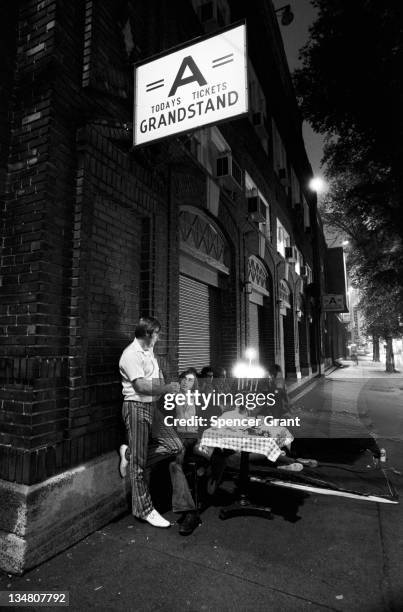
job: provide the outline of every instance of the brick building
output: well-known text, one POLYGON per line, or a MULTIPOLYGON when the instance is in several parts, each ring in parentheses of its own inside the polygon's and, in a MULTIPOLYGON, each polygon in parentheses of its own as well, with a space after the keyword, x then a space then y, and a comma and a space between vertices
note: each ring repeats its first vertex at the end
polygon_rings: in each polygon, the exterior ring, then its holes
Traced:
POLYGON ((19 3, 2 2, 2 108, 0 116, 0 178, 3 228, 1 326, 0 491, 0 564, 9 571, 20 572, 48 557, 110 520, 127 505, 127 485, 118 478, 116 449, 122 440, 120 386, 117 365, 120 352, 131 340, 139 313, 149 313, 161 320, 164 334, 158 345, 159 360, 169 379, 186 366, 214 365, 230 368, 247 346, 254 346, 263 365, 278 363, 291 380, 321 370, 322 352, 320 297, 323 281, 323 234, 316 211, 316 198, 306 188, 312 173, 303 144, 300 118, 272 2, 133 0, 23 0, 19 3), (132 150, 133 62, 244 18, 248 31, 249 116, 132 150))

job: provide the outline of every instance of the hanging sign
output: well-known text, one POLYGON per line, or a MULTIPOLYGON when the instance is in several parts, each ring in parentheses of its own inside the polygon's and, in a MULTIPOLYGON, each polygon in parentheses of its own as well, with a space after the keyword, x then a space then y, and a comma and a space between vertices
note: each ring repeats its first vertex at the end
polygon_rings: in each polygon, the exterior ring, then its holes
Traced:
POLYGON ((195 42, 150 61, 137 65, 135 71, 135 92, 133 132, 134 146, 140 145, 183 132, 188 132, 209 124, 213 124, 245 114, 248 110, 247 81, 246 24, 242 24, 224 30, 199 42, 195 42))
POLYGON ((326 294, 322 296, 323 311, 341 312, 345 311, 345 302, 343 294, 326 294))

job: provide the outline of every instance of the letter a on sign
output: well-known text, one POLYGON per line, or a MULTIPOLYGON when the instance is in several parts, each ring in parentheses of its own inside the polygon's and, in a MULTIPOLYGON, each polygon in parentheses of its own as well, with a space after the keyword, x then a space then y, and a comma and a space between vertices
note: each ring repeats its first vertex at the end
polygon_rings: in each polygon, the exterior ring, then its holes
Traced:
POLYGON ((199 86, 206 85, 208 81, 206 81, 192 57, 193 56, 188 56, 184 58, 171 88, 168 95, 170 97, 174 95, 179 87, 194 81, 198 82, 199 86), (187 68, 191 71, 192 74, 184 78, 182 78, 187 68))
POLYGON ((323 296, 323 306, 325 311, 342 312, 344 309, 344 298, 342 294, 328 294, 323 296))

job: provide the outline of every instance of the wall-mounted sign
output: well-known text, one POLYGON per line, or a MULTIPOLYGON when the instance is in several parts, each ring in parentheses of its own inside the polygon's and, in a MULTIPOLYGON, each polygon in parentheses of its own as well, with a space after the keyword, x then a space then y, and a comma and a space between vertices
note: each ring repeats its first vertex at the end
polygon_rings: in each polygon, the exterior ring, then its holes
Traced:
POLYGON ((322 296, 322 300, 323 310, 326 311, 341 312, 345 311, 345 300, 343 294, 326 294, 322 296))
POLYGON ((188 45, 158 58, 136 66, 135 77, 134 128, 133 132, 134 146, 143 144, 182 132, 186 132, 245 114, 248 109, 247 82, 246 25, 242 24, 222 31, 218 34, 188 45))

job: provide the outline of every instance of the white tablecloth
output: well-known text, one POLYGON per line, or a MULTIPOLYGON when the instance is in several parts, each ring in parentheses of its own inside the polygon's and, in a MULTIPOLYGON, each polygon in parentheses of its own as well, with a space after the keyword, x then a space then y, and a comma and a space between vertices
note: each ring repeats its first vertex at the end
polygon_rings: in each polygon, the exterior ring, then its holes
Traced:
POLYGON ((235 429, 223 428, 211 428, 204 431, 201 441, 201 446, 214 447, 225 449, 231 449, 240 452, 242 451, 256 453, 265 455, 270 461, 276 461, 281 453, 281 447, 290 445, 293 440, 292 434, 285 427, 274 427, 266 431, 271 437, 265 437, 261 435, 256 435, 250 434, 246 431, 240 431, 235 429))

